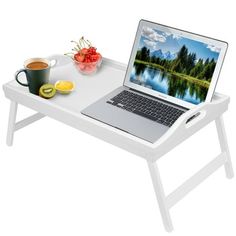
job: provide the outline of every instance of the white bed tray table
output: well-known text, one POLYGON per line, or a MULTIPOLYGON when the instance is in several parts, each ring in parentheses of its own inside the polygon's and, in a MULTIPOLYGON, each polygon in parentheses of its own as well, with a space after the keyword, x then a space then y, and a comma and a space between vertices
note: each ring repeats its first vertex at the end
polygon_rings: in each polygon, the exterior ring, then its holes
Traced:
POLYGON ((80 111, 103 96, 122 85, 126 69, 126 65, 109 59, 104 58, 102 66, 96 74, 89 76, 81 75, 74 66, 72 62, 68 62, 63 56, 51 56, 63 62, 51 70, 51 82, 53 83, 59 80, 68 79, 74 81, 76 88, 73 92, 65 97, 59 94, 48 100, 29 93, 28 88, 20 85, 14 80, 3 85, 3 89, 7 98, 11 100, 7 137, 7 145, 12 145, 13 141, 14 132, 46 116, 53 118, 77 129, 90 134, 109 143, 119 147, 139 156, 144 158, 147 162, 161 214, 166 231, 173 231, 173 226, 169 210, 173 206, 199 184, 218 169, 219 167, 224 166, 227 178, 232 178, 234 174, 230 157, 222 115, 228 109, 229 97, 221 94, 215 93, 212 102, 201 104, 183 114, 163 136, 153 144, 127 133, 81 114, 80 111), (160 158, 179 144, 208 124, 213 121, 215 122, 221 149, 221 153, 208 164, 179 187, 167 196, 165 194, 158 168, 157 162, 160 158), (35 114, 20 121, 16 122, 17 109, 18 103, 36 111, 35 114), (190 119, 197 114, 196 118, 190 119))

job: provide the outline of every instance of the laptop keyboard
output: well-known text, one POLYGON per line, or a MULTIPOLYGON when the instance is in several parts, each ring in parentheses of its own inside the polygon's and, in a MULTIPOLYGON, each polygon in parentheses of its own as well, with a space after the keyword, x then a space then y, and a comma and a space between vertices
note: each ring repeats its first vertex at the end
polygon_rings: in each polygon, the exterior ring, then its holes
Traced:
POLYGON ((163 103, 156 100, 150 99, 141 95, 125 90, 120 93, 108 101, 106 102, 108 103, 115 106, 133 113, 137 114, 141 116, 157 122, 166 126, 170 127, 185 111, 179 109, 168 105, 163 103))

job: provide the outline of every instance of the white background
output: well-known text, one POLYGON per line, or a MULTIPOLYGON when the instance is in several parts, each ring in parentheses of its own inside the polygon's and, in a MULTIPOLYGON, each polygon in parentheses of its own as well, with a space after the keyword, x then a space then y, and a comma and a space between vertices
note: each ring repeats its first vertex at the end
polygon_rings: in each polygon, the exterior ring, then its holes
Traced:
MULTIPOLYGON (((13 147, 6 147, 5 140, 9 107, 9 101, 5 98, 1 88, 0 95, 1 112, 0 117, 0 236, 65 235, 101 235, 105 236, 118 235, 152 236, 168 234, 164 231, 147 166, 144 160, 81 132, 48 118, 43 119, 16 133, 13 147)), ((229 42, 229 48, 216 91, 230 95, 231 99, 229 110, 224 116, 233 162, 236 169, 235 157, 236 153, 235 142, 236 137, 235 116, 236 97, 235 56, 236 51, 235 12, 232 1, 208 1, 204 0, 192 1, 187 0, 175 1, 144 0, 140 1, 72 1, 29 1, 25 0, 17 1, 9 0, 0 2, 0 55, 1 85, 14 78, 14 72, 21 67, 25 59, 36 56, 44 57, 56 53, 63 53, 69 51, 71 47, 70 40, 77 39, 83 35, 90 39, 104 56, 127 63, 133 42, 138 21, 142 18, 224 40, 229 42)), ((229 180, 225 178, 224 168, 222 168, 170 210, 175 230, 172 235, 190 236, 205 235, 236 235, 236 179, 229 180)), ((166 193, 171 191, 220 152, 213 123, 160 160, 160 168, 166 193)), ((19 120, 33 112, 19 105, 19 120)))

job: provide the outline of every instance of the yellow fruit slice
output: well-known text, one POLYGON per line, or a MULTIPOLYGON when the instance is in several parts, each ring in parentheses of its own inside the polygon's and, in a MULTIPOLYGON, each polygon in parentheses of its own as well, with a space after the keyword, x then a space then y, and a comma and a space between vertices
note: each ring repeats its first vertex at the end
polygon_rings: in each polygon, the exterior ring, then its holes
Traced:
POLYGON ((58 81, 55 83, 55 87, 57 91, 64 93, 66 93, 71 92, 74 88, 74 83, 70 81, 64 80, 59 80, 61 81, 58 81))

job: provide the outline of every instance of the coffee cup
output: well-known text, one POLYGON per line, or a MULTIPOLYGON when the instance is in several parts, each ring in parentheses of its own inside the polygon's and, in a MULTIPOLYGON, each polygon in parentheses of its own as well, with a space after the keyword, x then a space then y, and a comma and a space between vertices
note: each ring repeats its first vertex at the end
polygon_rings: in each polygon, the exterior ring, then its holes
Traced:
POLYGON ((49 79, 51 64, 50 60, 42 58, 31 58, 33 59, 29 59, 24 62, 24 69, 21 69, 16 72, 15 77, 16 80, 20 85, 25 86, 29 88, 30 93, 38 95, 40 87, 44 84, 49 83, 49 79), (27 81, 27 83, 24 83, 20 81, 18 77, 20 73, 25 73, 27 81))

